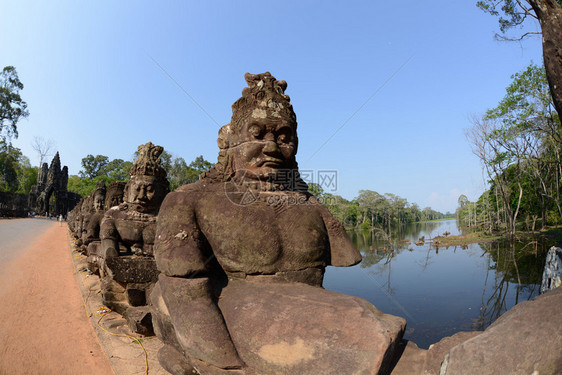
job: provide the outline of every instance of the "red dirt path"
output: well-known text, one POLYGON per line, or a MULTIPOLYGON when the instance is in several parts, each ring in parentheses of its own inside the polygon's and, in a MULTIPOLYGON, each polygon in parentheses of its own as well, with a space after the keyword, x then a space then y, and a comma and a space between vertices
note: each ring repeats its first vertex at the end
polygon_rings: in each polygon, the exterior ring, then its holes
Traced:
POLYGON ((60 227, 58 223, 53 223, 53 227, 48 229, 17 258, 8 265, 5 272, 0 276, 0 375, 29 374, 94 374, 98 375, 113 374, 108 360, 100 345, 86 314, 74 271, 68 243, 66 225, 60 227))

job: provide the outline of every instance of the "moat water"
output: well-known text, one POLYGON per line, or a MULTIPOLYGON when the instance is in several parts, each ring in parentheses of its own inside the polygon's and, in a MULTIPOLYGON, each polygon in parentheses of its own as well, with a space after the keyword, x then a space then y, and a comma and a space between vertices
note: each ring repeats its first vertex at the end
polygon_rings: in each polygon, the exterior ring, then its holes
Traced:
POLYGON ((460 331, 483 330, 505 312, 517 303, 534 298, 539 292, 546 252, 552 244, 542 243, 518 243, 514 245, 500 242, 436 248, 429 239, 448 232, 452 235, 461 234, 455 220, 411 224, 395 229, 390 243, 379 240, 374 232, 349 232, 350 236, 364 258, 359 265, 347 268, 327 267, 324 283, 326 289, 360 297, 366 299, 383 312, 404 317, 408 321, 404 338, 412 341, 422 348, 427 348, 441 339, 460 331), (423 244, 418 241, 422 235, 426 239, 423 244))

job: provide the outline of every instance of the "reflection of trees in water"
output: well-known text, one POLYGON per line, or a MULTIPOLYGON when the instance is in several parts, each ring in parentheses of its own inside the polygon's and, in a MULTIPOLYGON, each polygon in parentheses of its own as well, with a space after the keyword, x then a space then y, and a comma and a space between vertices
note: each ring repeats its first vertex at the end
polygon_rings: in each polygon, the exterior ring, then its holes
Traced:
MULTIPOLYGON (((513 305, 512 295, 515 297, 515 304, 522 300, 529 300, 538 295, 547 251, 550 245, 542 241, 519 242, 497 241, 492 243, 483 243, 479 245, 483 251, 482 256, 486 256, 488 261, 486 277, 483 285, 481 306, 478 317, 474 319, 473 328, 479 330, 484 329, 492 323, 513 305)), ((379 285, 385 294, 392 298, 393 291, 391 285, 392 260, 403 251, 410 248, 412 239, 416 240, 423 235, 428 239, 440 234, 436 232, 442 223, 428 222, 430 223, 415 223, 394 228, 390 239, 386 232, 377 230, 373 231, 350 232, 350 237, 363 256, 363 260, 360 267, 364 269, 371 268, 367 272, 371 274, 382 274, 387 272, 387 279, 385 285, 379 285)), ((426 257, 418 262, 423 271, 431 264, 433 256, 437 256, 439 250, 426 242, 428 244, 426 257)), ((468 246, 453 246, 445 249, 453 252, 467 250, 468 246)))
POLYGON ((535 241, 524 243, 504 241, 498 241, 492 243, 480 244, 481 248, 488 254, 488 270, 483 288, 482 299, 479 316, 473 321, 473 328, 479 330, 485 329, 511 307, 507 299, 511 287, 515 287, 515 305, 519 302, 520 296, 529 300, 535 297, 539 291, 548 244, 535 241), (488 287, 493 291, 487 296, 488 287), (490 272, 494 275, 490 281, 490 272))
POLYGON ((422 223, 412 223, 403 225, 395 226, 391 231, 391 236, 394 241, 415 240, 419 238, 423 235, 427 237, 428 239, 433 237, 433 232, 444 223, 440 222, 424 222, 422 223))
POLYGON ((361 263, 361 268, 367 268, 377 264, 383 259, 392 258, 406 249, 411 250, 412 243, 418 240, 421 236, 425 236, 426 241, 439 234, 434 231, 443 224, 440 222, 425 222, 423 223, 413 223, 392 227, 390 236, 385 230, 379 228, 375 228, 365 231, 353 231, 348 233, 351 239, 363 256, 363 260, 361 263))
POLYGON ((441 222, 426 222, 424 223, 413 223, 393 226, 389 235, 387 230, 375 227, 370 230, 362 231, 355 231, 349 232, 349 236, 360 251, 366 251, 374 249, 391 250, 402 250, 406 248, 413 242, 417 241, 421 236, 425 236, 426 240, 442 234, 435 230, 444 224, 441 222))

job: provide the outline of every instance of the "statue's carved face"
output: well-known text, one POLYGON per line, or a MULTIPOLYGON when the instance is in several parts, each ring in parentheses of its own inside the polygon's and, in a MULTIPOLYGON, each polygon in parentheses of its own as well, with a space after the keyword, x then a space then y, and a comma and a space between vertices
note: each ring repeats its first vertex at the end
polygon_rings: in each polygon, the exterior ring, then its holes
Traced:
POLYGON ((94 197, 93 206, 95 211, 99 211, 103 210, 104 204, 104 196, 101 194, 95 194, 94 197))
POLYGON ((247 176, 253 176, 259 179, 266 179, 276 173, 277 170, 290 168, 289 161, 294 156, 296 151, 295 136, 295 127, 291 120, 270 116, 263 118, 252 118, 244 123, 240 130, 239 139, 240 143, 231 149, 236 173, 243 173, 247 176))
POLYGON ((113 193, 108 195, 106 198, 106 199, 108 203, 108 207, 112 207, 116 206, 120 204, 122 200, 122 192, 113 192, 113 193))
POLYGON ((132 177, 127 186, 127 202, 137 211, 147 213, 157 210, 163 198, 163 194, 162 193, 156 177, 152 176, 145 176, 141 175, 132 177))

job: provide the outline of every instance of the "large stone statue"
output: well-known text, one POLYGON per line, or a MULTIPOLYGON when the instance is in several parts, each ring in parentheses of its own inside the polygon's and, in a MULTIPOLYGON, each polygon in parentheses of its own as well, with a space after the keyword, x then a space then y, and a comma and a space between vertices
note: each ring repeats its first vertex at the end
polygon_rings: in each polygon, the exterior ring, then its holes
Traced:
POLYGON ((106 197, 104 205, 104 210, 106 211, 113 207, 120 205, 123 201, 124 190, 126 183, 119 181, 112 181, 107 188, 106 197))
POLYGON ((103 257, 100 239, 99 236, 101 222, 106 211, 113 207, 117 206, 123 202, 123 198, 125 182, 112 181, 109 185, 105 193, 105 199, 103 203, 103 208, 96 212, 90 220, 87 229, 87 233, 86 238, 90 241, 87 245, 87 256, 88 268, 94 273, 99 274, 100 267, 103 267, 103 257))
POLYGON ((82 199, 78 215, 76 217, 76 225, 75 223, 76 237, 75 244, 78 251, 85 254, 86 248, 84 245, 83 240, 85 229, 85 222, 89 216, 93 213, 93 196, 90 194, 82 199))
POLYGON ((83 246, 88 247, 92 242, 100 240, 99 235, 101 221, 105 212, 104 207, 106 196, 106 192, 107 190, 104 181, 100 181, 97 186, 97 187, 91 195, 91 210, 89 214, 83 218, 82 233, 82 242, 83 246))
POLYGON ((322 284, 325 266, 350 266, 358 263, 362 258, 348 238, 342 225, 307 190, 307 186, 299 176, 295 157, 298 145, 296 117, 288 96, 284 94, 287 84, 266 73, 245 76, 248 86, 234 104, 231 122, 220 129, 218 143, 220 150, 217 164, 196 183, 183 186, 165 198, 159 214, 154 253, 160 276, 151 296, 155 332, 166 345, 159 352, 160 363, 172 374, 188 374, 194 368, 201 374, 374 374, 389 368, 396 342, 400 340, 405 324, 404 319, 384 314, 362 299, 324 290, 322 284))
POLYGON ((104 303, 110 308, 126 317, 131 328, 140 333, 148 333, 151 329, 150 317, 146 303, 146 295, 156 280, 158 273, 153 256, 153 248, 157 215, 161 204, 169 189, 165 170, 160 166, 159 157, 163 150, 161 146, 155 146, 150 142, 138 147, 139 155, 130 173, 131 177, 125 186, 124 202, 110 209, 105 213, 100 230, 102 264, 100 270, 102 295, 104 303))

